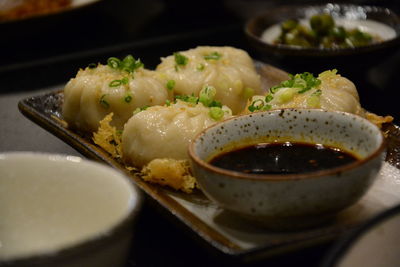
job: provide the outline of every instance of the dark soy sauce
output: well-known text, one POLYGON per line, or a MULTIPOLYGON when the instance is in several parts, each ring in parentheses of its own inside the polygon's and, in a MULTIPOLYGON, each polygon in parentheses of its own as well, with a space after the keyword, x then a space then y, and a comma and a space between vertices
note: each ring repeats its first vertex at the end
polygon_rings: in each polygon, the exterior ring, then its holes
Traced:
POLYGON ((325 146, 318 144, 314 144, 291 142, 283 143, 264 143, 248 146, 238 149, 217 155, 210 162, 213 166, 235 171, 252 174, 295 174, 304 173, 333 168, 343 165, 351 163, 357 160, 357 157, 349 153, 334 147, 325 146))

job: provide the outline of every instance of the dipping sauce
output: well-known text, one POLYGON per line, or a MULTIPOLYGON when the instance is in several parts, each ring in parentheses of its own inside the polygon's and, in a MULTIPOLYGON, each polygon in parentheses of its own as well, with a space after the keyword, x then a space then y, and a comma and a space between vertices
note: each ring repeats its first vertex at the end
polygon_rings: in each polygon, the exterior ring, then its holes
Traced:
POLYGON ((291 142, 286 142, 282 143, 262 143, 248 146, 220 154, 211 159, 209 163, 217 167, 240 172, 252 174, 294 174, 312 172, 320 170, 332 168, 351 163, 357 160, 356 156, 340 149, 319 144, 315 144, 291 142))

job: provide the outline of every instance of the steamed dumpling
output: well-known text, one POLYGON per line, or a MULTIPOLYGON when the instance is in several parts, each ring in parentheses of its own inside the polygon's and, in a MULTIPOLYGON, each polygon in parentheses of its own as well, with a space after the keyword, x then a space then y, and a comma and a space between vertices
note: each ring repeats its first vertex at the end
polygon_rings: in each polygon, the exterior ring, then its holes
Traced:
MULTIPOLYGON (((176 104, 172 104, 169 106, 156 106, 150 107, 132 116, 125 125, 122 137, 122 148, 124 160, 128 163, 138 167, 142 167, 154 159, 161 158, 168 158, 180 160, 188 159, 187 152, 188 145, 197 133, 217 122, 210 114, 211 109, 200 103, 196 104, 191 104, 178 100, 176 104)), ((222 107, 223 115, 220 119, 224 119, 231 116, 231 112, 227 107, 222 107)))
POLYGON ((336 71, 327 71, 320 74, 318 78, 314 78, 311 74, 307 73, 295 75, 292 79, 284 82, 275 88, 272 88, 267 96, 261 95, 253 97, 248 106, 245 112, 261 110, 284 108, 319 108, 334 111, 342 111, 364 116, 364 111, 361 107, 357 90, 354 84, 346 78, 336 74, 336 71))
POLYGON ((240 112, 245 106, 249 96, 253 94, 262 94, 260 77, 256 71, 252 60, 246 52, 240 49, 229 47, 221 47, 204 46, 180 52, 162 59, 162 62, 157 66, 156 71, 163 74, 165 79, 174 81, 174 93, 180 95, 193 95, 197 96, 200 90, 207 85, 215 87, 217 90, 216 100, 220 101, 231 109, 234 114, 240 112))
POLYGON ((126 121, 133 115, 133 111, 137 108, 148 106, 163 104, 167 100, 172 98, 172 93, 167 90, 164 83, 157 78, 158 75, 153 71, 140 68, 131 73, 100 64, 95 68, 87 68, 78 72, 75 78, 72 78, 67 84, 64 90, 64 103, 62 109, 62 113, 63 117, 71 127, 84 131, 92 132, 97 130, 100 121, 108 114, 113 112, 114 116, 111 124, 121 130, 126 121))

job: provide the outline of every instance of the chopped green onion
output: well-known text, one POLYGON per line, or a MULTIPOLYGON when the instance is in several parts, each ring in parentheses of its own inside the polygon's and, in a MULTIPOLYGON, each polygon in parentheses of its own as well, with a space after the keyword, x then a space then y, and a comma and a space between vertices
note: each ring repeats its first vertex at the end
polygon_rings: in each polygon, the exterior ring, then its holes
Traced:
POLYGON ((167 84, 166 85, 167 89, 169 90, 173 90, 173 89, 175 86, 176 82, 173 80, 168 80, 167 84))
POLYGON ((209 104, 209 107, 222 107, 222 103, 218 101, 214 100, 209 104))
POLYGON ((175 52, 174 54, 176 65, 178 65, 185 66, 188 62, 188 57, 187 57, 182 54, 178 52, 175 52))
POLYGON ((211 118, 217 121, 223 118, 223 117, 225 113, 222 109, 223 108, 217 107, 211 107, 209 111, 209 114, 211 118))
POLYGON ((114 80, 109 83, 109 87, 117 87, 121 85, 122 85, 122 81, 120 80, 114 80))
POLYGON ((146 106, 142 107, 139 107, 134 110, 133 115, 135 115, 140 112, 145 110, 150 106, 146 106))
POLYGON ((131 55, 127 55, 122 62, 122 66, 121 69, 130 73, 136 71, 134 70, 141 68, 139 67, 144 67, 144 64, 138 58, 137 60, 131 55))
POLYGON ((121 62, 118 58, 114 57, 110 57, 109 59, 108 57, 107 64, 108 66, 114 69, 118 69, 120 67, 121 63, 121 62))
POLYGON ((248 108, 249 111, 253 112, 257 110, 259 110, 263 108, 265 104, 263 100, 261 99, 256 99, 258 100, 254 100, 250 106, 248 108))
POLYGON ((176 94, 175 99, 190 103, 197 104, 198 102, 198 97, 195 97, 193 93, 192 95, 188 96, 190 95, 177 95, 176 94))
POLYGON ((127 84, 129 83, 129 78, 125 77, 121 79, 121 83, 126 85, 127 84))
POLYGON ((274 86, 269 89, 269 90, 271 94, 277 93, 276 92, 277 90, 278 92, 279 88, 278 86, 274 86))
POLYGON ((129 79, 126 77, 125 77, 120 80, 116 79, 118 80, 114 80, 109 83, 109 87, 117 87, 123 84, 125 85, 129 83, 129 79))
POLYGON ((304 72, 304 73, 293 75, 289 74, 290 79, 282 82, 278 85, 270 88, 270 90, 269 90, 271 94, 275 94, 279 89, 284 88, 296 88, 301 89, 296 92, 300 94, 305 92, 320 85, 321 81, 317 78, 313 76, 313 74, 308 72, 304 72))
POLYGON ((217 91, 216 90, 213 86, 204 86, 199 93, 199 102, 201 102, 204 106, 209 107, 210 105, 213 101, 217 91))
POLYGON ((267 96, 266 94, 265 101, 267 103, 273 100, 273 98, 272 94, 268 94, 267 96))
POLYGON ((206 60, 219 60, 222 56, 223 55, 215 51, 208 55, 205 55, 204 58, 206 60))
POLYGON ((132 96, 128 94, 128 96, 127 94, 124 98, 124 100, 126 103, 130 103, 132 100, 132 96))
POLYGON ((171 104, 170 100, 166 100, 166 103, 165 101, 166 106, 170 106, 171 104))
POLYGON ((262 109, 263 111, 270 110, 272 107, 272 105, 268 104, 266 104, 262 109))
POLYGON ((135 65, 136 60, 135 59, 132 55, 128 55, 123 59, 122 64, 122 65, 121 69, 126 71, 128 72, 132 72, 133 69, 135 65))
POLYGON ((107 61, 107 65, 112 68, 128 72, 128 73, 132 73, 136 70, 141 67, 144 67, 144 64, 139 60, 141 59, 136 60, 132 55, 127 55, 122 61, 119 59, 115 57, 110 57, 107 61))
POLYGON ((197 65, 196 69, 199 71, 203 71, 205 69, 205 65, 202 63, 201 63, 197 65))
POLYGON ((107 109, 108 107, 109 109, 110 105, 105 99, 105 98, 107 95, 108 94, 103 94, 105 95, 102 95, 99 101, 99 102, 103 107, 107 109))
POLYGON ((95 63, 90 63, 88 66, 89 69, 92 69, 97 68, 97 64, 95 63))

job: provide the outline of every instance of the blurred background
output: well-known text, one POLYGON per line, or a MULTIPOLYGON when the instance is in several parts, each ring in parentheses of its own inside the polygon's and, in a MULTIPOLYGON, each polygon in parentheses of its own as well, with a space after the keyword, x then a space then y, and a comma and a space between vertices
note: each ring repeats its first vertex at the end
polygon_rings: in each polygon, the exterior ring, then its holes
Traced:
MULTIPOLYGON (((7 18, 4 11, 12 3, 22 2, 24 0, 0 0, 0 76, 2 91, 31 90, 58 83, 64 83, 76 74, 77 69, 95 61, 102 61, 111 56, 123 56, 129 53, 141 58, 147 68, 154 68, 159 61, 160 56, 165 56, 175 51, 187 49, 200 45, 230 45, 244 49, 257 58, 244 35, 244 24, 249 18, 277 5, 308 3, 327 3, 323 1, 281 0, 211 0, 195 1, 173 0, 57 0, 72 5, 66 11, 35 15, 34 9, 15 12, 14 17, 7 18)), ((388 100, 383 95, 389 94, 393 86, 391 82, 399 66, 399 54, 377 66, 372 66, 366 75, 365 70, 358 70, 357 62, 352 62, 354 71, 349 78, 370 89, 363 89, 364 93, 368 97, 378 94, 382 95, 382 101, 388 100)), ((399 14, 400 4, 398 0, 353 0, 346 3, 389 7, 399 14)), ((367 108, 374 110, 383 109, 383 112, 392 114, 397 111, 390 105, 375 102, 367 104, 367 108)), ((52 1, 38 0, 30 1, 38 3, 52 1)))

